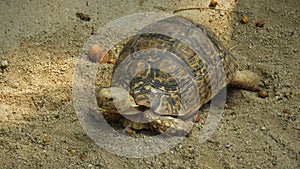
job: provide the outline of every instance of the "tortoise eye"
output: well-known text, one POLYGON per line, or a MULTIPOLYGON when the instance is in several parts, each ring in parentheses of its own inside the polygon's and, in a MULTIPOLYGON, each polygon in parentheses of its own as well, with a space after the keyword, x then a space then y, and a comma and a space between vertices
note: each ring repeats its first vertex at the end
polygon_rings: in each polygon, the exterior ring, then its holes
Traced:
POLYGON ((113 98, 109 98, 109 102, 113 102, 115 100, 113 98))

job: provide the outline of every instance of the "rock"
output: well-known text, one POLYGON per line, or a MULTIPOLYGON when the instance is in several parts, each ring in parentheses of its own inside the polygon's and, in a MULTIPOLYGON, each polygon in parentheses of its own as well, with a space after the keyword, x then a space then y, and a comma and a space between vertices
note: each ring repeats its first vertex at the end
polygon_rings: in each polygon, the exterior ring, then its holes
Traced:
POLYGON ((264 98, 268 97, 268 92, 264 90, 261 90, 259 93, 259 97, 264 98))
POLYGON ((1 60, 1 66, 0 66, 2 70, 6 69, 9 65, 8 61, 7 60, 3 60, 2 62, 1 60))

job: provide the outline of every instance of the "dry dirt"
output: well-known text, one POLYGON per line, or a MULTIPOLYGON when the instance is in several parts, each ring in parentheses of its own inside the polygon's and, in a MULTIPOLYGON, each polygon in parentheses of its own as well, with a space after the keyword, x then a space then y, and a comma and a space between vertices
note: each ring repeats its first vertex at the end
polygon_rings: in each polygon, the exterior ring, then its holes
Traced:
MULTIPOLYGON (((139 0, 83 1, 76 0, 64 1, 30 1, 4 0, 0 2, 1 22, 1 36, 0 57, 1 65, 0 76, 0 147, 2 153, 0 159, 0 168, 208 168, 300 168, 300 103, 299 91, 300 87, 300 63, 299 59, 300 41, 300 0, 280 0, 258 1, 254 0, 232 1, 218 0, 219 4, 215 10, 208 9, 209 1, 184 0, 180 1, 139 0), (175 13, 207 26, 213 30, 236 57, 240 65, 240 69, 249 69, 263 76, 268 97, 260 98, 257 92, 229 88, 227 98, 225 111, 216 131, 205 143, 200 144, 198 139, 201 123, 195 125, 191 134, 176 146, 165 153, 152 157, 136 159, 117 156, 101 148, 91 140, 83 130, 80 124, 73 106, 72 97, 72 83, 76 60, 82 48, 91 35, 108 22, 126 15, 142 12, 163 12, 172 14, 176 9, 201 6, 201 10, 186 10, 175 13), (239 21, 243 14, 249 17, 249 23, 243 24, 239 21), (257 27, 256 22, 262 20, 266 23, 263 27, 257 27), (75 13, 82 13, 81 18, 75 13), (7 68, 3 66, 8 62, 7 68)), ((207 106, 202 109, 204 115, 207 111, 207 106)), ((110 71, 110 65, 104 66, 110 71)), ((109 76, 109 71, 103 76, 109 76)), ((108 83, 108 79, 102 83, 108 83)))

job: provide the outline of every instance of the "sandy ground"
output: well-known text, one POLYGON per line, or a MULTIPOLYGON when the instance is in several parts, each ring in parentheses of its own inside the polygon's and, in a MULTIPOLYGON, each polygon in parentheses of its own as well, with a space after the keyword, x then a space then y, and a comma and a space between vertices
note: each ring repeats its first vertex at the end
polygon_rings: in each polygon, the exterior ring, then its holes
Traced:
MULTIPOLYGON (((1 154, 0 161, 1 168, 208 168, 300 168, 300 128, 299 115, 300 63, 299 59, 300 41, 300 0, 281 1, 277 0, 261 1, 251 0, 226 2, 220 0, 216 10, 207 9, 209 1, 194 1, 190 0, 176 1, 143 0, 81 1, 71 0, 66 2, 53 0, 48 2, 44 1, 25 1, 21 3, 15 0, 2 0, 0 4, 1 11, 0 58, 1 63, 0 78, 0 143, 1 154), (203 121, 195 125, 191 134, 176 146, 165 153, 152 157, 135 159, 115 155, 101 148, 85 134, 74 110, 72 99, 72 81, 76 60, 83 46, 89 38, 93 34, 102 26, 111 21, 126 15, 142 12, 163 12, 172 14, 176 9, 201 6, 202 10, 188 10, 175 13, 210 27, 217 34, 225 45, 237 58, 241 69, 249 69, 261 75, 265 82, 265 89, 269 96, 265 98, 258 97, 258 93, 236 89, 228 89, 228 93, 225 111, 217 129, 212 136, 204 144, 199 144, 198 135, 203 121), (77 17, 75 13, 82 13, 90 16, 90 21, 85 21, 77 17), (243 14, 249 17, 249 24, 243 24, 239 21, 243 14), (256 22, 262 20, 266 23, 263 27, 255 26, 256 22), (5 62, 9 63, 5 69, 5 62)), ((103 65, 102 70, 107 69, 104 77, 109 77, 111 66, 103 65)), ((208 111, 206 106, 201 110, 204 115, 208 111)))

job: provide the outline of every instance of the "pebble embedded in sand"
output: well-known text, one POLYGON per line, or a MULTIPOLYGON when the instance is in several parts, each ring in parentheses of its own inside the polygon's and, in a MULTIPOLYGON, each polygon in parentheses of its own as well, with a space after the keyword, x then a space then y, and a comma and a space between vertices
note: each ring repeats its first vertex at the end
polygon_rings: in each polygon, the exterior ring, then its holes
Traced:
POLYGON ((2 70, 6 69, 8 66, 9 65, 7 60, 3 60, 2 62, 1 60, 1 65, 0 66, 2 70))
POLYGON ((88 58, 93 62, 100 62, 103 51, 103 50, 99 45, 95 44, 96 45, 92 45, 89 50, 88 54, 88 58))
POLYGON ((218 2, 214 0, 211 0, 209 7, 211 8, 215 8, 218 4, 218 2))
POLYGON ((93 62, 103 64, 107 63, 114 64, 116 60, 109 58, 109 56, 108 52, 98 45, 96 44, 94 45, 92 45, 89 50, 88 55, 89 60, 93 62))
POLYGON ((76 154, 78 152, 74 149, 71 149, 70 152, 72 154, 76 154))
POLYGON ((259 91, 259 96, 262 98, 266 98, 268 95, 267 91, 263 90, 259 91))
POLYGON ((106 58, 106 53, 103 48, 96 44, 94 45, 92 45, 89 50, 88 54, 88 58, 93 62, 101 62, 104 58, 105 56, 106 58))
POLYGON ((49 143, 51 140, 52 139, 48 136, 45 136, 43 139, 44 144, 45 143, 49 143))
POLYGON ((87 156, 86 154, 82 153, 80 156, 80 158, 82 161, 86 160, 87 156))
POLYGON ((256 24, 257 27, 263 27, 265 23, 263 22, 265 21, 258 21, 256 24))
POLYGON ((226 148, 230 148, 232 145, 233 144, 229 142, 228 141, 225 145, 226 148))
POLYGON ((288 109, 284 109, 283 112, 285 114, 291 115, 293 113, 288 109))
POLYGON ((264 126, 262 126, 261 129, 263 131, 267 130, 268 129, 264 126))
POLYGON ((243 17, 242 15, 241 22, 241 23, 246 24, 249 22, 249 18, 248 17, 244 15, 243 17))

